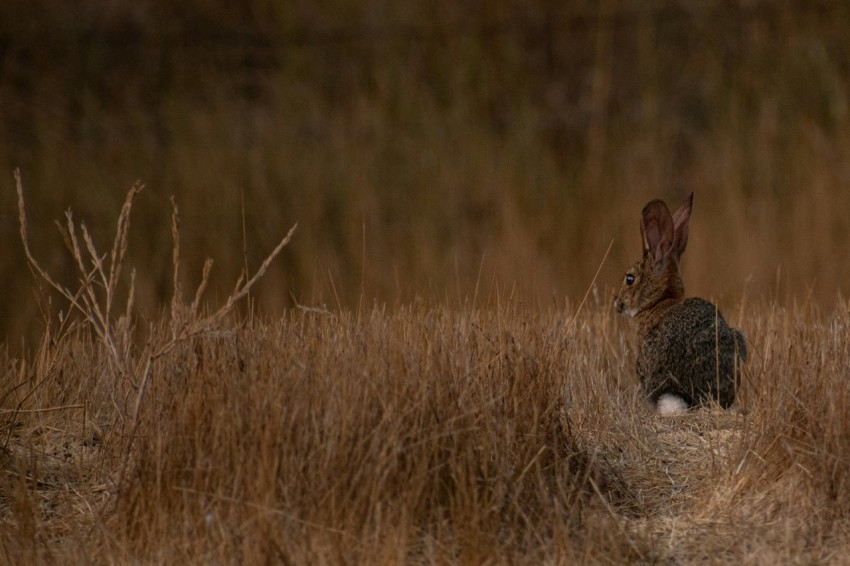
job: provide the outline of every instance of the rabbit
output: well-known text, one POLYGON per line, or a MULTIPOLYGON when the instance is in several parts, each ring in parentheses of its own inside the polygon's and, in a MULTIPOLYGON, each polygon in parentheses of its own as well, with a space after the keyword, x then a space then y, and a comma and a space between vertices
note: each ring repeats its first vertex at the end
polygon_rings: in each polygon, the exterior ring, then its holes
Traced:
POLYGON ((685 298, 679 265, 688 241, 688 232, 693 203, 693 192, 687 200, 672 216, 664 201, 655 199, 644 207, 640 226, 643 243, 643 257, 628 269, 614 303, 616 312, 636 319, 638 326, 638 341, 637 372, 643 391, 659 413, 680 412, 688 408, 715 402, 726 410, 733 405, 740 382, 741 365, 748 359, 745 337, 739 330, 729 327, 715 305, 701 298, 685 298))

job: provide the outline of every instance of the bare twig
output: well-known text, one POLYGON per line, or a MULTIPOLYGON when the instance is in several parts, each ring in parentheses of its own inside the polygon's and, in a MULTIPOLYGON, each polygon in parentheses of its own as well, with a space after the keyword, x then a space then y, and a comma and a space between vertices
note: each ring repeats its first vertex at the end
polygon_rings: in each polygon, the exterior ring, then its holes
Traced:
POLYGON ((182 301, 179 279, 180 251, 179 222, 179 212, 174 196, 171 197, 172 211, 172 223, 171 227, 172 235, 172 242, 173 290, 171 309, 172 311, 172 325, 177 317, 177 311, 182 301))
POLYGON ((85 311, 84 307, 79 303, 78 294, 73 293, 53 279, 46 270, 42 268, 30 250, 27 235, 27 226, 20 172, 16 169, 14 173, 17 188, 19 212, 20 233, 26 257, 31 268, 42 279, 69 301, 70 305, 84 313, 85 311))
POLYGON ((73 405, 68 405, 55 407, 51 407, 31 409, 0 409, 0 414, 7 414, 14 413, 12 414, 27 413, 41 413, 52 412, 75 409, 81 409, 86 406, 82 404, 75 404, 73 405))
POLYGON ((235 303, 245 297, 253 286, 265 273, 271 263, 290 241, 299 224, 295 223, 286 235, 266 258, 263 262, 258 270, 240 289, 237 284, 238 291, 229 297, 225 306, 228 310, 235 303))
POLYGON ((116 234, 111 253, 109 280, 108 287, 115 288, 120 274, 126 252, 132 207, 135 197, 144 187, 138 180, 131 188, 126 197, 119 217, 116 234))
POLYGON ((597 270, 580 303, 567 325, 567 330, 572 328, 586 301, 606 260, 613 244, 614 240, 612 239, 597 269, 597 270))

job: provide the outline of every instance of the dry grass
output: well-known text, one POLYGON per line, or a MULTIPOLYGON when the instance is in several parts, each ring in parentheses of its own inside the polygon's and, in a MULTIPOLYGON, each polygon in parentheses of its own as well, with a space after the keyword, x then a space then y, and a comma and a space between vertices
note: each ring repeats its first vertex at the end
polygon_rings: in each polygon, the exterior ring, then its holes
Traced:
POLYGON ((845 2, 597 3, 505 0, 477 5, 450 1, 282 3, 247 2, 229 12, 206 0, 183 3, 116 1, 95 10, 87 3, 9 1, 0 6, 0 173, 20 166, 29 189, 23 247, 18 245, 15 187, 0 192, 3 353, 0 403, 0 563, 70 563, 840 563, 850 552, 850 345, 850 304, 838 297, 850 281, 849 194, 850 10, 845 2), (612 314, 606 290, 638 252, 637 213, 650 197, 678 200, 692 190, 698 196, 684 274, 688 292, 717 299, 728 321, 746 332, 752 350, 738 409, 660 418, 643 405, 636 386, 632 329, 612 314), (52 223, 69 204, 89 220, 86 230, 69 215, 62 227, 69 253, 56 244, 52 223), (186 224, 164 221, 162 205, 172 193, 186 224), (149 186, 138 199, 123 183, 141 177, 149 186), (297 220, 302 228, 292 247, 279 237, 297 220), (589 286, 606 251, 598 286, 589 286))
MULTIPOLYGON (((275 320, 256 315, 242 321, 225 301, 224 312, 177 306, 139 328, 97 317, 110 270, 71 244, 74 260, 97 275, 64 295, 79 306, 48 328, 36 349, 19 359, 5 353, 0 415, 4 437, 0 491, 0 560, 7 563, 448 563, 640 562, 645 563, 820 563, 841 561, 850 540, 850 448, 850 381, 850 309, 841 300, 825 315, 810 306, 750 305, 728 310, 729 321, 747 330, 753 353, 737 411, 698 410, 678 417, 657 417, 638 399, 630 334, 605 302, 591 298, 582 306, 526 306, 518 297, 499 294, 461 308, 415 303, 390 309, 379 306, 355 311, 295 308, 275 320), (114 343, 127 343, 126 358, 115 355, 114 343), (77 298, 95 293, 89 304, 77 298)), ((121 258, 121 229, 130 221, 126 207, 110 257, 121 258)))

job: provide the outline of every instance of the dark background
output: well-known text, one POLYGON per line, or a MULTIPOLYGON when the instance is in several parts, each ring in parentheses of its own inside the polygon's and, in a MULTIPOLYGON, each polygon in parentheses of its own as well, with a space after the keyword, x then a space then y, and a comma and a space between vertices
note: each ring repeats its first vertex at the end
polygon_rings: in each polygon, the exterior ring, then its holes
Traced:
POLYGON ((170 195, 181 208, 185 288, 197 284, 204 257, 215 259, 209 300, 226 298, 246 259, 252 271, 294 222, 301 227, 254 294, 258 311, 271 314, 298 303, 331 308, 421 300, 455 303, 519 296, 531 306, 580 301, 612 240, 614 244, 600 274, 597 301, 607 301, 624 268, 639 255, 638 211, 650 198, 663 197, 675 207, 692 191, 696 192, 690 242, 684 265, 686 291, 712 298, 728 309, 746 299, 810 299, 829 306, 849 286, 850 126, 848 119, 850 59, 850 5, 840 1, 553 2, 549 1, 255 1, 227 7, 205 0, 181 2, 10 2, 0 4, 0 246, 0 282, 8 300, 0 302, 0 321, 8 344, 42 327, 19 237, 13 169, 22 170, 33 251, 48 269, 70 285, 74 268, 54 224, 70 206, 107 251, 126 191, 137 178, 146 184, 134 210, 125 276, 135 267, 137 301, 143 313, 155 314, 171 297, 170 195))

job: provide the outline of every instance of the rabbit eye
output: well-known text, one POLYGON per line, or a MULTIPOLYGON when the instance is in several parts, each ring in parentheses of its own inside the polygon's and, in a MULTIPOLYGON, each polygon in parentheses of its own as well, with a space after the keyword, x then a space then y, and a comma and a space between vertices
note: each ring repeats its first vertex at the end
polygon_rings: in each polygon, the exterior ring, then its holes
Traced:
POLYGON ((630 273, 625 275, 625 281, 626 285, 631 286, 635 281, 635 276, 630 273))

